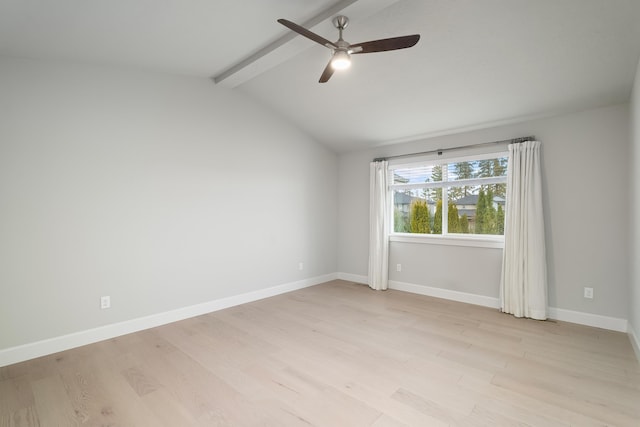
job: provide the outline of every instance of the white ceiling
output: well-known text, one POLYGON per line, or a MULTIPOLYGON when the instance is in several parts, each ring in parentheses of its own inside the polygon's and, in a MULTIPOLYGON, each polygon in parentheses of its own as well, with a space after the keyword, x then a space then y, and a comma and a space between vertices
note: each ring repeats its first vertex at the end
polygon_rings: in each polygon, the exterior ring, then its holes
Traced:
MULTIPOLYGON (((327 84, 316 83, 329 57, 329 50, 302 37, 284 42, 221 84, 247 94, 281 114, 310 135, 339 152, 432 135, 613 104, 627 101, 640 55, 640 0, 356 0, 87 0, 0 0, 0 55, 55 59, 125 66, 206 77, 214 77, 291 32, 276 22, 281 17, 302 24, 318 16, 335 15, 340 8, 353 20, 344 35, 348 41, 355 42, 418 33, 422 36, 416 47, 399 51, 354 56, 351 70, 335 74, 327 84)), ((338 37, 328 18, 311 28, 330 41, 338 37)))

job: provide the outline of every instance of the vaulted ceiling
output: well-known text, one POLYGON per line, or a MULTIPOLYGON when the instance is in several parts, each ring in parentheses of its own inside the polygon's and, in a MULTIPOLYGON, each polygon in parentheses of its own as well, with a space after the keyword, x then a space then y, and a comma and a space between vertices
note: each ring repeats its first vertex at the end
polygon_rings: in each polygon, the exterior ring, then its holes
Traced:
POLYGON ((628 100, 640 51, 640 0, 216 0, 0 0, 0 55, 93 63, 212 78, 211 83, 241 92, 270 108, 316 139, 340 152, 434 135, 624 102, 628 100), (422 39, 415 47, 399 51, 354 56, 351 69, 335 74, 326 85, 317 82, 331 51, 293 33, 275 21, 282 17, 306 26, 331 41, 338 38, 330 17, 345 13, 351 20, 344 39, 355 42, 419 33, 422 39))

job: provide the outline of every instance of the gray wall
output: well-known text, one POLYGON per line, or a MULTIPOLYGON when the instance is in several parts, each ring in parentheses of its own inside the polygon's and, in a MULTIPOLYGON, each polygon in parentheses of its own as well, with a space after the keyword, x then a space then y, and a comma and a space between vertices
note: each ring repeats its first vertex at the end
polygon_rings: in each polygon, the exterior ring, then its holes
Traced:
POLYGON ((631 197, 632 201, 631 212, 631 244, 630 259, 631 273, 629 307, 629 322, 631 329, 635 335, 637 356, 640 360, 640 220, 638 217, 640 213, 640 165, 640 62, 636 72, 633 92, 631 99, 631 145, 632 155, 630 156, 631 178, 632 188, 631 197))
MULTIPOLYGON (((373 158, 533 135, 543 143, 543 178, 550 307, 627 319, 628 315, 628 227, 631 205, 629 201, 629 115, 628 105, 619 105, 574 114, 536 120, 459 134, 436 137, 415 142, 343 154, 339 158, 339 272, 366 276, 368 251, 368 164, 373 158), (595 299, 583 299, 584 286, 594 287, 595 299)), ((390 249, 391 266, 389 275, 392 280, 498 298, 501 256, 499 249, 474 248, 393 242, 390 249), (402 263, 403 272, 395 272, 395 263, 402 263)))
MULTIPOLYGON (((640 186, 630 189, 628 178, 640 162, 640 103, 637 78, 631 112, 633 160, 629 162, 629 107, 623 105, 345 154, 337 156, 241 95, 212 85, 208 80, 105 68, 0 58, 0 336, 1 349, 338 271, 360 275, 367 275, 368 233, 368 163, 374 157, 477 143, 533 134, 543 142, 543 167, 551 307, 629 319, 634 331, 640 331, 640 228, 635 213, 640 212, 640 186), (100 295, 111 295, 113 307, 109 310, 98 309, 100 295), (582 299, 582 286, 595 287, 594 301, 582 299), (635 238, 630 238, 628 224, 633 224, 635 238), (305 269, 298 272, 298 262, 305 262, 305 269), (627 248, 633 248, 630 264, 627 248)), ((401 274, 391 268, 391 280, 497 297, 501 255, 497 249, 391 243, 391 265, 403 263, 401 274)))
POLYGON ((0 349, 304 279, 336 272, 337 220, 337 156, 238 93, 214 86, 209 80, 87 66, 8 59, 0 59, 0 349), (111 295, 112 309, 99 310, 99 296, 111 295), (305 262, 304 271, 298 271, 298 262, 305 262))

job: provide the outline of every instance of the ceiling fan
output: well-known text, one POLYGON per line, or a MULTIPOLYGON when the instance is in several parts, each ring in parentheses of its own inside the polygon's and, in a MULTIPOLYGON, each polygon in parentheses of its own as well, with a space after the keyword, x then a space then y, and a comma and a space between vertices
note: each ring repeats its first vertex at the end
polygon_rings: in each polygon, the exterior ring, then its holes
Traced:
POLYGON ((383 39, 359 43, 351 44, 345 41, 342 36, 343 30, 348 26, 349 20, 346 16, 335 16, 332 21, 334 25, 339 31, 339 38, 336 42, 332 42, 314 33, 303 27, 285 19, 278 19, 278 22, 301 35, 306 37, 334 51, 331 59, 325 68, 319 80, 320 84, 328 81, 336 70, 346 69, 351 65, 351 54, 360 54, 387 51, 408 48, 413 46, 421 39, 419 34, 383 39))

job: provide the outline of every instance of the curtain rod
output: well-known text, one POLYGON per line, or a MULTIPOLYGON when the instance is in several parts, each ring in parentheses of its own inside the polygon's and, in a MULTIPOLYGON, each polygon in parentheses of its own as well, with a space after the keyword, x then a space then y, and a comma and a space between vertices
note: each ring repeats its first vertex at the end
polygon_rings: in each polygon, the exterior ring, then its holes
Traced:
POLYGON ((436 154, 441 155, 445 152, 449 151, 453 151, 472 148, 489 145, 502 144, 520 143, 535 140, 535 136, 528 136, 513 139, 490 142, 480 143, 463 146, 454 147, 441 149, 437 149, 428 151, 413 153, 392 156, 376 158, 373 161, 375 162, 398 158, 409 157, 420 155, 424 155, 438 153, 436 154))

